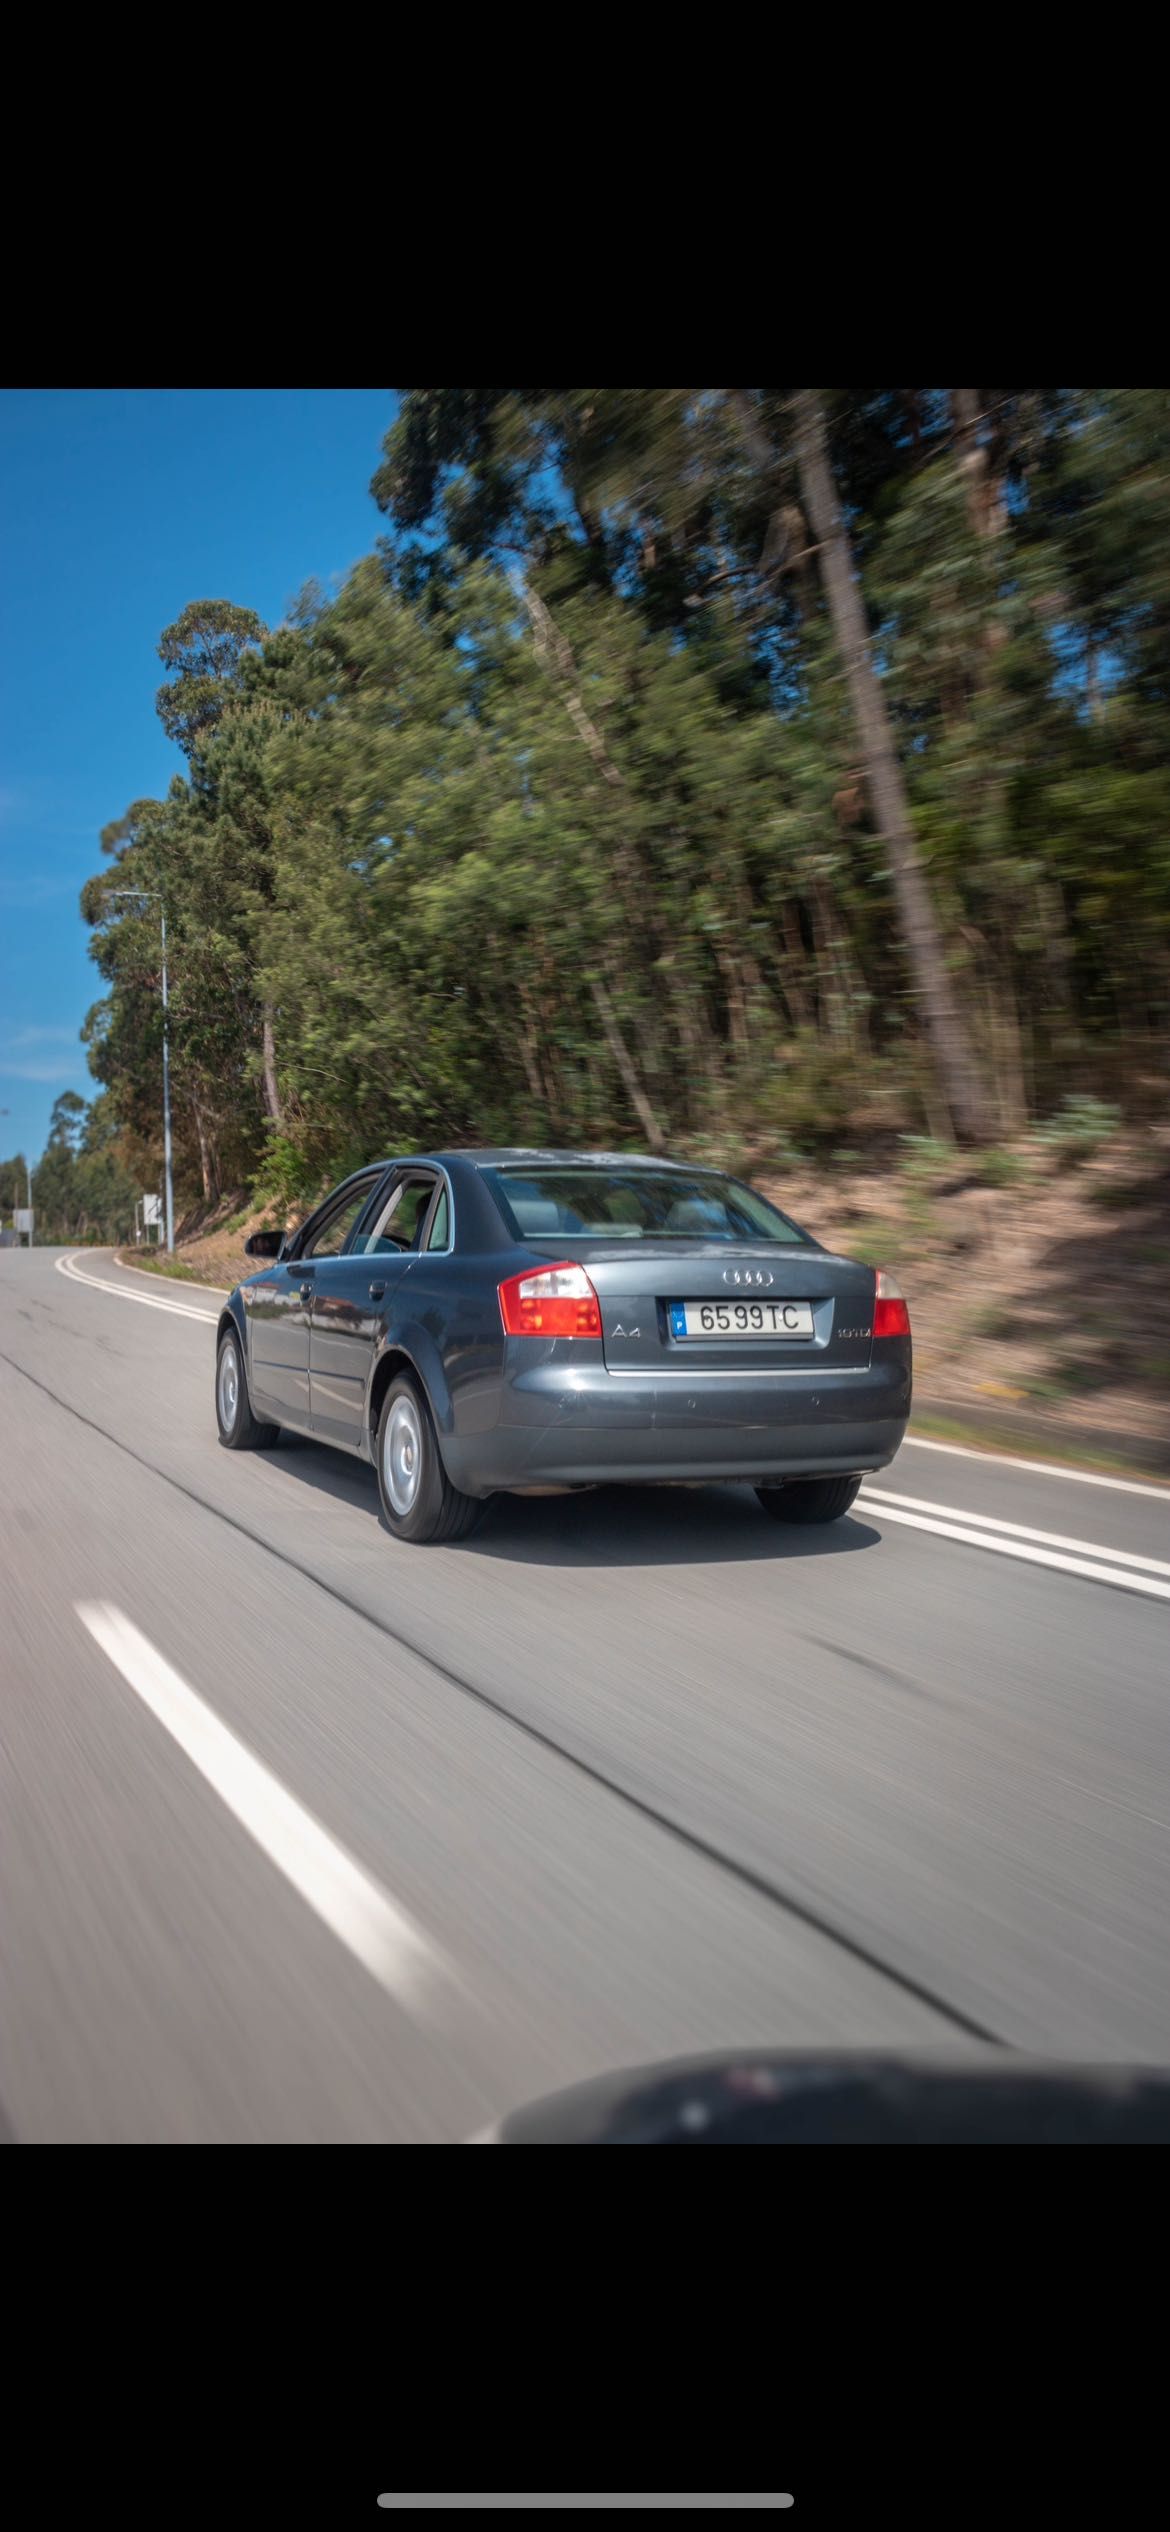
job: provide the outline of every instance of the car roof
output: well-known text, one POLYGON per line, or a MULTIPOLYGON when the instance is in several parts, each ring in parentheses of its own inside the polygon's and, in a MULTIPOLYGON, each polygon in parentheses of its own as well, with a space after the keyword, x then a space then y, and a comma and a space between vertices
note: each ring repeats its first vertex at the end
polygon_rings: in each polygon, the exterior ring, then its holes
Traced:
POLYGON ((397 1167, 466 1164, 478 1169, 500 1166, 551 1166, 580 1165, 675 1171, 692 1175, 705 1171, 707 1164, 690 1164, 648 1154, 545 1147, 465 1145, 407 1154, 389 1155, 353 1170, 339 1187, 375 1171, 382 1172, 397 1167))
POLYGON ((444 1163, 453 1159, 469 1162, 475 1166, 518 1165, 562 1166, 566 1164, 677 1169, 687 1165, 640 1153, 537 1147, 452 1147, 433 1156, 444 1163))

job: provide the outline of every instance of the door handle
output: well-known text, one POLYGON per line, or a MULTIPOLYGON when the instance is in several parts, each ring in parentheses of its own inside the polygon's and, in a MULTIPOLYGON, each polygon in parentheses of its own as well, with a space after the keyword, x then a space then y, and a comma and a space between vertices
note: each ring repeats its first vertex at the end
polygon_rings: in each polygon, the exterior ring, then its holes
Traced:
POLYGON ((374 1300, 379 1300, 384 1297, 385 1289, 385 1283, 380 1281, 369 1283, 369 1297, 374 1300))

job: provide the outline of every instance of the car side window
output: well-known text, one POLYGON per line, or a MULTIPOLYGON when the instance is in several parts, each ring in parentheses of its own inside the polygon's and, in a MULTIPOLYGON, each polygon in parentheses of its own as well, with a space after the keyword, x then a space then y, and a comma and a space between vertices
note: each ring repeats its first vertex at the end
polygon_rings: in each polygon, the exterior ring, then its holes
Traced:
POLYGON ((440 1190, 427 1243, 428 1252, 446 1250, 449 1246, 449 1204, 447 1188, 444 1184, 440 1190))
POLYGON ((402 1179, 394 1188, 386 1206, 361 1246, 364 1254, 400 1254, 414 1248, 433 1193, 434 1179, 429 1177, 402 1179))
POLYGON ((372 1193, 376 1180, 370 1177, 350 1190, 340 1205, 329 1214, 302 1251, 304 1258, 321 1258, 339 1255, 372 1193))

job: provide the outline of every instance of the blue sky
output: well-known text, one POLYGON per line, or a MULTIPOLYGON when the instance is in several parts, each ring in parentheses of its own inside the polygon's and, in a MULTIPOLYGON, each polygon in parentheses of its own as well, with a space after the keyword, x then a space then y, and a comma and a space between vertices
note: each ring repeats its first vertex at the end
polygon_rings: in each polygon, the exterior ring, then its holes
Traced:
POLYGON ((385 527, 367 491, 397 399, 392 389, 161 390, 11 391, 0 397, 0 1110, 0 1155, 41 1153, 53 1100, 65 1089, 94 1093, 78 1029, 101 988, 76 902, 83 881, 101 866, 99 830, 136 798, 161 794, 184 760, 165 739, 154 711, 158 634, 192 598, 223 597, 253 608, 275 625, 304 581, 344 575, 385 527))

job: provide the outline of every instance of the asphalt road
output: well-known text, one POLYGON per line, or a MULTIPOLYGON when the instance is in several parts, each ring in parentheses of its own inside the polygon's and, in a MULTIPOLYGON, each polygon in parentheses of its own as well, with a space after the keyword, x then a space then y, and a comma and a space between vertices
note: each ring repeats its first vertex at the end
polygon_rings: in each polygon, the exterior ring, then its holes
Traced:
POLYGON ((1170 1495, 911 1443, 834 1531, 788 1534, 739 1489, 500 1503, 468 1546, 409 1551, 380 1529, 373 1472, 308 1442, 240 1456, 219 1449, 212 1404, 215 1296, 122 1269, 102 1252, 0 1255, 0 2125, 21 2141, 460 2140, 519 2103, 613 2066, 725 2047, 1008 2048, 1082 2059, 1170 2061, 1170 1495))

